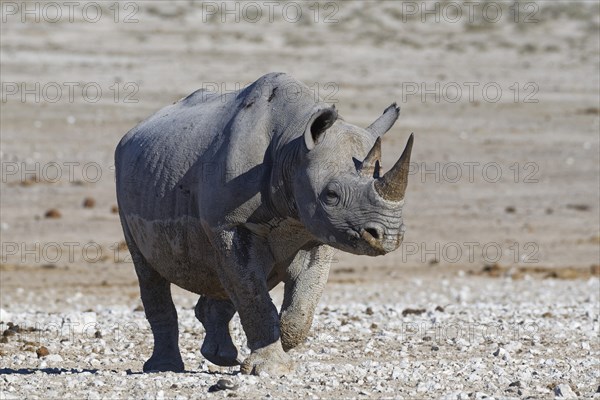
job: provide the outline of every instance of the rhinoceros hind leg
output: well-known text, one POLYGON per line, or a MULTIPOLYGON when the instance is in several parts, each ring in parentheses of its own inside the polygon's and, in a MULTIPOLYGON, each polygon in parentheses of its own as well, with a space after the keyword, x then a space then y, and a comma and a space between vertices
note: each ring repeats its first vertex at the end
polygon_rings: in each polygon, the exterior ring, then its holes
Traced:
POLYGON ((238 350, 232 340, 229 329, 229 323, 236 312, 235 308, 231 301, 227 300, 216 300, 201 296, 195 308, 195 313, 196 317, 204 326, 206 334, 201 350, 202 355, 211 362, 217 365, 224 366, 235 366, 240 364, 238 357, 238 350))
POLYGON ((242 362, 241 372, 258 374, 262 371, 274 374, 285 374, 291 371, 293 367, 292 360, 283 350, 280 339, 279 314, 269 294, 265 266, 273 265, 274 261, 268 243, 261 237, 257 236, 243 226, 239 226, 233 229, 218 232, 213 238, 217 248, 221 253, 222 268, 218 269, 219 278, 224 288, 240 316, 240 321, 246 335, 248 347, 251 351, 251 355, 242 362))
POLYGON ((170 283, 154 270, 148 263, 132 241, 128 240, 128 245, 135 267, 139 282, 141 297, 146 316, 150 324, 154 339, 154 348, 152 356, 144 363, 143 372, 161 372, 165 371, 182 372, 185 368, 181 357, 178 344, 178 323, 176 310, 171 297, 170 283))

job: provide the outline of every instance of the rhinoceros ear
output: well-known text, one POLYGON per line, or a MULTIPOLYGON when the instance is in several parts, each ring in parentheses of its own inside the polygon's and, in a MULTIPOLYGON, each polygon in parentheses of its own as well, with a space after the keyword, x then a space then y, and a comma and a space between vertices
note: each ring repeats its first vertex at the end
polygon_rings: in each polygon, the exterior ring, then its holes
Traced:
POLYGON ((394 124, 399 116, 400 110, 396 103, 394 103, 385 109, 382 115, 368 127, 365 129, 374 135, 375 138, 379 137, 386 133, 394 124))
POLYGON ((310 118, 304 133, 304 138, 305 144, 308 150, 312 150, 323 138, 326 130, 331 127, 338 117, 337 111, 334 106, 330 107, 317 109, 310 118))

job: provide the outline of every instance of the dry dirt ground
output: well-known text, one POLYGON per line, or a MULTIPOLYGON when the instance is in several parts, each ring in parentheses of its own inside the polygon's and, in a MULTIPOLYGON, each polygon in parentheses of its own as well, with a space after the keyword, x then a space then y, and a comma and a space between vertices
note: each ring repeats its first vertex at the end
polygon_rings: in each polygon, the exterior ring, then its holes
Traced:
MULTIPOLYGON (((407 2, 379 1, 240 3, 166 1, 84 3, 71 7, 62 2, 1 2, 1 216, 0 317, 3 335, 0 345, 0 398, 164 398, 242 397, 476 398, 600 396, 599 260, 600 256, 599 45, 600 8, 598 1, 541 2, 484 2, 472 7, 460 2, 407 2), (199 88, 234 91, 270 71, 286 71, 309 85, 318 95, 336 106, 346 120, 365 127, 395 100, 402 108, 401 118, 384 139, 384 164, 397 158, 410 132, 416 136, 405 216, 407 232, 402 248, 386 257, 372 258, 338 254, 308 342, 292 354, 298 366, 295 374, 284 378, 240 376, 235 369, 217 368, 204 360, 198 351, 204 332, 193 316, 194 295, 174 288, 180 318, 181 348, 188 372, 181 374, 141 374, 142 363, 151 351, 151 336, 141 308, 135 277, 122 237, 115 207, 113 151, 121 136, 147 115, 199 88), (221 377, 240 385, 236 391, 208 391, 221 377)), ((237 318, 233 330, 243 352, 244 338, 237 318)), ((280 303, 282 288, 275 288, 273 298, 280 303)))

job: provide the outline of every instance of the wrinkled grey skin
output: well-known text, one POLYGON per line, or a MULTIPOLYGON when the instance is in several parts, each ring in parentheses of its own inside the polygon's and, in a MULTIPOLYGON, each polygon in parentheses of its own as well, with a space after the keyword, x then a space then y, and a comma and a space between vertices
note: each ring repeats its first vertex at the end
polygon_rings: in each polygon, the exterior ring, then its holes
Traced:
POLYGON ((264 76, 243 90, 223 95, 198 91, 154 114, 127 133, 120 142, 115 153, 117 194, 121 222, 139 280, 142 301, 154 336, 154 350, 143 371, 182 371, 184 367, 179 351, 177 315, 170 293, 170 283, 201 295, 194 312, 207 330, 201 353, 214 364, 228 366, 241 364, 242 373, 266 372, 278 375, 291 371, 292 364, 286 351, 299 345, 307 336, 316 306, 327 279, 334 248, 356 254, 379 255, 395 250, 403 239, 402 209, 403 199, 386 200, 373 188, 378 176, 379 160, 366 166, 363 160, 378 138, 390 128, 398 117, 399 110, 394 104, 366 130, 342 121, 334 108, 315 100, 312 91, 286 74, 273 73, 264 76), (229 323, 235 312, 239 314, 252 354, 241 363, 229 332, 229 323), (285 283, 284 301, 279 314, 268 292, 281 281, 285 283))

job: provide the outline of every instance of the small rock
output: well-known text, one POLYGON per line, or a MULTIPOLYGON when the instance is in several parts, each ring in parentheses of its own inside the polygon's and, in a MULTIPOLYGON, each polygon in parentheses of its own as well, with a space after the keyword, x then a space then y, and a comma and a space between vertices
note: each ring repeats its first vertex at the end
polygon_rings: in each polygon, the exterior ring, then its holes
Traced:
POLYGON ((571 387, 567 384, 560 384, 553 389, 556 398, 574 399, 578 396, 572 391, 571 387))
POLYGON ((522 347, 522 343, 519 341, 511 341, 505 345, 505 349, 509 354, 515 352, 519 352, 522 347))
POLYGON ((232 380, 225 379, 222 379, 218 380, 216 385, 222 390, 236 390, 238 389, 238 385, 231 381, 232 380))
POLYGON ((493 354, 494 356, 499 357, 506 361, 509 361, 511 358, 509 353, 503 348, 501 348, 499 347, 493 354))
POLYGON ((588 211, 590 208, 590 206, 586 204, 568 204, 567 203, 566 208, 571 209, 578 211, 588 211))
POLYGON ((413 315, 420 315, 424 313, 425 313, 426 310, 424 309, 415 309, 407 308, 402 311, 402 316, 413 315))
POLYGON ((112 205, 110 211, 111 209, 111 213, 115 214, 118 213, 119 210, 117 205, 112 205))
POLYGON ((101 393, 99 393, 95 391, 91 391, 87 393, 87 398, 91 400, 99 400, 102 398, 100 394, 101 393))
POLYGON ((216 384, 209 387, 208 391, 211 392, 215 392, 223 390, 236 390, 238 389, 238 385, 234 384, 231 380, 225 379, 219 379, 216 384))
POLYGON ((434 351, 439 351, 439 346, 438 346, 435 345, 431 347, 431 350, 434 351))
POLYGON ((36 350, 36 353, 39 359, 40 358, 45 357, 49 355, 50 354, 48 349, 44 346, 42 346, 36 350))
POLYGON ((513 206, 508 206, 505 208, 505 212, 508 213, 514 213, 516 212, 516 208, 513 206))
POLYGON ((590 344, 587 342, 582 342, 581 345, 582 349, 585 350, 590 350, 590 344))
POLYGON ((86 197, 83 202, 83 204, 82 204, 84 208, 93 208, 96 204, 96 202, 94 198, 90 197, 86 197))
POLYGON ((6 321, 11 319, 12 317, 12 315, 7 311, 1 308, 0 309, 0 321, 6 321))
POLYGON ((445 311, 444 307, 438 305, 435 309, 435 311, 439 312, 443 312, 445 311))
POLYGON ((52 219, 57 219, 62 217, 62 215, 57 209, 53 208, 54 209, 47 210, 45 214, 44 213, 45 218, 52 219))
POLYGON ((520 388, 521 386, 521 382, 519 381, 515 381, 511 383, 510 382, 509 387, 516 387, 520 388))
POLYGON ((96 339, 97 338, 102 338, 102 334, 101 331, 97 330, 94 335, 96 339))
POLYGON ((369 315, 373 315, 374 313, 373 309, 371 307, 367 307, 365 311, 366 314, 369 315))
POLYGON ((49 363, 57 363, 62 362, 64 361, 62 357, 60 355, 56 354, 51 354, 47 356, 46 356, 45 360, 49 363))

